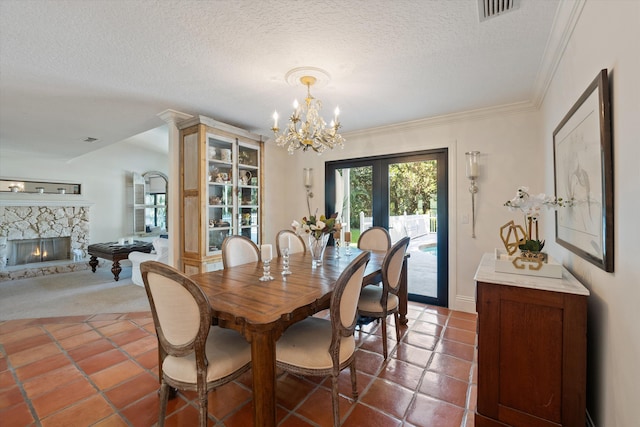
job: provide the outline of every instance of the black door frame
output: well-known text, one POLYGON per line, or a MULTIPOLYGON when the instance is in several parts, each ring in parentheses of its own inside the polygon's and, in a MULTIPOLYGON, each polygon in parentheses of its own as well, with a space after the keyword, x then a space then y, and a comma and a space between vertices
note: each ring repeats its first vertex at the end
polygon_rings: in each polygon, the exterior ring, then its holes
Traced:
POLYGON ((373 224, 388 229, 388 207, 389 191, 387 171, 390 164, 434 160, 438 161, 437 178, 437 221, 438 225, 437 234, 437 296, 433 297, 409 293, 410 300, 428 304, 448 307, 448 170, 448 148, 438 149, 386 155, 331 161, 325 162, 325 198, 326 212, 334 212, 335 178, 335 169, 363 167, 368 166, 372 167, 373 195, 373 224))

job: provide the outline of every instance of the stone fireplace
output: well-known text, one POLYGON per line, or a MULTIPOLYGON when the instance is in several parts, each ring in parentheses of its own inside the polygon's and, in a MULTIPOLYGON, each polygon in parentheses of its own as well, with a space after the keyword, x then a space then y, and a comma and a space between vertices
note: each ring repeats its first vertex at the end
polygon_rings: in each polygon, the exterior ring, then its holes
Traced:
POLYGON ((19 205, 11 205, 6 200, 0 206, 0 237, 7 237, 7 254, 8 264, 4 271, 0 271, 0 280, 10 280, 56 273, 74 271, 88 268, 86 261, 80 261, 86 257, 89 240, 89 204, 76 204, 62 201, 50 202, 32 202, 24 201, 19 205), (53 251, 54 245, 59 253, 54 261, 49 255, 49 250, 53 251), (16 259, 27 256, 27 263, 19 264, 16 259), (53 245, 53 239, 63 238, 53 245), (43 257, 42 251, 47 251, 47 256, 43 257))

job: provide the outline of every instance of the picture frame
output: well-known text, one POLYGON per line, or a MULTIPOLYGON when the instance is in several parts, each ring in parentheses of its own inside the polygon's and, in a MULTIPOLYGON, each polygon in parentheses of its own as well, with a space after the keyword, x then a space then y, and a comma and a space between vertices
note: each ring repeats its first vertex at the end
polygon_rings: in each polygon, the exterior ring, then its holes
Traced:
POLYGON ((610 95, 607 69, 602 69, 555 129, 553 133, 554 163, 554 184, 556 197, 568 201, 569 205, 556 210, 556 242, 591 263, 608 272, 614 272, 613 209, 613 158, 610 95))

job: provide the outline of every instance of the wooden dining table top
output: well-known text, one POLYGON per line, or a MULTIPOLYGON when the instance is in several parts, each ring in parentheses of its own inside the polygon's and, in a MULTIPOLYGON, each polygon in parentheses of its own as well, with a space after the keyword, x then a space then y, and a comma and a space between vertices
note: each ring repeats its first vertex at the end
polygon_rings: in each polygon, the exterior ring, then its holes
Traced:
MULTIPOLYGON (((284 277, 281 273, 283 269, 283 257, 275 258, 271 261, 271 275, 275 280, 263 281, 258 280, 263 274, 263 263, 251 263, 235 266, 231 268, 198 274, 190 276, 203 290, 209 299, 214 318, 233 322, 225 327, 241 330, 247 326, 267 325, 276 322, 290 323, 304 318, 329 306, 331 295, 337 279, 350 262, 363 251, 354 248, 350 257, 343 255, 339 258, 335 258, 333 248, 328 247, 321 267, 312 267, 310 253, 297 253, 290 255, 290 269, 293 273, 284 277), (305 308, 303 312, 295 313, 299 308, 305 308)), ((372 277, 380 274, 382 263, 386 252, 371 251, 371 257, 365 272, 365 277, 372 277)))

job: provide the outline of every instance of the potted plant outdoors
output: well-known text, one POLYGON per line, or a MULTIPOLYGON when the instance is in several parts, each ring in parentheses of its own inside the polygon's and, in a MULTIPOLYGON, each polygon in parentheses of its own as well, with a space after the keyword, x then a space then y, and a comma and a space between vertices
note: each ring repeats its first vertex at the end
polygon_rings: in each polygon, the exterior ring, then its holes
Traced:
POLYGON ((524 213, 525 219, 525 238, 518 243, 518 247, 521 251, 522 257, 540 259, 545 262, 546 256, 542 251, 545 241, 539 239, 539 218, 542 207, 551 208, 556 209, 560 207, 568 207, 573 205, 573 199, 568 199, 558 198, 541 193, 537 195, 530 195, 528 187, 522 186, 517 189, 516 196, 503 204, 513 211, 520 211, 524 213))

